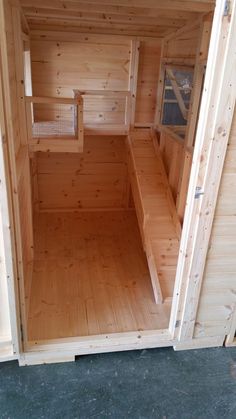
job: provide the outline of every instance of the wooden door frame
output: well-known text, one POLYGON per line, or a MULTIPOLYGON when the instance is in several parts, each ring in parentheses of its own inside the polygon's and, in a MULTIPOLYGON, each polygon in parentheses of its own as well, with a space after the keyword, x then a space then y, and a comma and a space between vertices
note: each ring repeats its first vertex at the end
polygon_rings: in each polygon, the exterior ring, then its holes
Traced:
POLYGON ((234 110, 236 94, 236 76, 235 72, 236 64, 236 0, 232 0, 228 3, 223 0, 216 0, 216 6, 214 14, 206 72, 196 136, 195 146, 188 191, 180 249, 169 329, 171 336, 179 341, 189 341, 193 338, 204 271, 217 198, 234 110), (225 8, 227 3, 230 9, 225 8))
POLYGON ((13 211, 11 200, 10 168, 8 156, 7 135, 5 121, 5 114, 3 94, 3 86, 1 74, 1 65, 0 68, 0 194, 1 230, 3 245, 1 257, 1 261, 4 265, 4 277, 0 279, 1 280, 6 282, 6 295, 4 296, 6 305, 9 309, 11 340, 6 343, 7 353, 4 357, 0 357, 0 361, 10 360, 19 358, 19 354, 21 347, 21 338, 19 322, 20 314, 18 294, 17 277, 16 255, 14 230, 13 211))

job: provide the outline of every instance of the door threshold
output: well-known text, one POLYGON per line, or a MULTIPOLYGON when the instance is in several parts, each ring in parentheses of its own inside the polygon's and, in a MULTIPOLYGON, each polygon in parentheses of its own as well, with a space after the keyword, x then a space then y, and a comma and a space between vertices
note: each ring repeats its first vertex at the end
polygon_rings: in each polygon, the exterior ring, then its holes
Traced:
POLYGON ((25 351, 21 356, 19 363, 21 365, 31 365, 44 363, 59 362, 73 361, 75 356, 111 352, 143 349, 163 347, 174 346, 176 342, 172 338, 168 329, 163 329, 161 330, 156 330, 138 331, 117 333, 65 338, 53 339, 49 340, 29 341, 25 346, 25 351))

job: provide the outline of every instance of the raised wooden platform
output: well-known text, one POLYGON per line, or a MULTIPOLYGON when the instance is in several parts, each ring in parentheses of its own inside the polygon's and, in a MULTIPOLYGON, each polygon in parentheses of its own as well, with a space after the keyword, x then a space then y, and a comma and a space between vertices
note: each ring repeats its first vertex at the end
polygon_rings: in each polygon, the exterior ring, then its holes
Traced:
POLYGON ((28 328, 28 337, 30 341, 38 340, 77 336, 97 335, 101 334, 134 331, 166 329, 168 325, 171 305, 168 301, 162 305, 156 305, 154 298, 145 254, 143 250, 136 216, 134 211, 99 211, 95 212, 40 213, 35 226, 35 257, 29 309, 28 328))
POLYGON ((143 241, 143 246, 146 252, 156 302, 159 303, 172 298, 179 248, 179 241, 181 230, 172 196, 159 150, 158 145, 151 130, 144 130, 137 129, 132 132, 129 138, 128 144, 129 152, 129 168, 132 190, 141 233, 143 241))

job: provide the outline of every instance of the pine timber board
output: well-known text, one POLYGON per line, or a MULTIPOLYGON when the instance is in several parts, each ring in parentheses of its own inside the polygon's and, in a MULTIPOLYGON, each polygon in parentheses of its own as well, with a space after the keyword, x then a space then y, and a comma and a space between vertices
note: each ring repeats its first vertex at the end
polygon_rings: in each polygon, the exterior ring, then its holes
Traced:
POLYGON ((162 37, 170 33, 175 29, 181 28, 190 21, 194 21, 201 15, 214 9, 214 1, 185 1, 161 0, 143 1, 108 1, 90 0, 87 2, 82 1, 42 0, 21 0, 22 9, 31 31, 40 29, 50 31, 55 30, 91 33, 98 33, 122 35, 154 37, 162 37))
POLYGON ((157 86, 158 82, 159 72, 161 53, 161 41, 152 42, 154 41, 144 41, 140 43, 139 54, 139 60, 138 77, 137 90, 136 107, 135 122, 141 124, 149 123, 152 124, 154 123, 155 110, 156 106, 157 86))
POLYGON ((154 146, 152 135, 150 130, 137 130, 131 132, 129 144, 130 157, 129 162, 129 168, 132 190, 144 247, 146 252, 155 296, 157 302, 172 298, 179 248, 179 226, 173 201, 170 198, 170 192, 166 176, 158 147, 154 146))
POLYGON ((146 259, 143 250, 135 212, 127 211, 104 212, 71 213, 40 213, 35 225, 35 257, 28 323, 28 336, 29 340, 53 339, 74 336, 82 336, 145 330, 164 329, 168 327, 170 304, 156 305, 154 298, 146 259))
MULTIPOLYGON (((73 33, 68 40, 61 34, 52 32, 57 39, 49 39, 46 35, 38 39, 31 38, 31 53, 33 94, 37 96, 46 96, 58 98, 63 97, 74 97, 74 89, 87 93, 83 96, 83 119, 86 133, 96 130, 113 131, 118 133, 126 131, 127 104, 128 100, 127 95, 131 54, 131 43, 129 39, 116 39, 110 40, 108 36, 104 37, 99 34, 96 39, 84 36, 83 39, 74 39, 73 33)), ((36 104, 34 108, 34 114, 38 122, 53 121, 61 122, 71 120, 71 113, 66 106, 55 107, 36 104)), ((63 134, 72 135, 65 123, 63 127, 63 134)), ((40 126, 41 131, 44 126, 40 126)))
MULTIPOLYGON (((131 98, 136 100, 135 123, 144 124, 154 122, 155 109, 161 47, 161 40, 151 41, 146 40, 140 43, 139 52, 139 64, 132 75, 132 47, 129 39, 112 39, 108 36, 86 37, 74 38, 75 34, 65 38, 65 34, 51 32, 50 36, 45 33, 41 38, 37 39, 32 34, 31 44, 33 92, 38 95, 57 97, 72 97, 74 88, 86 93, 83 97, 84 103, 84 123, 86 132, 91 126, 102 129, 127 129, 127 114, 128 102, 127 93, 129 76, 131 84, 138 78, 137 94, 131 92, 131 98)), ((48 121, 49 115, 51 120, 69 119, 66 110, 60 105, 61 112, 50 106, 44 106, 34 105, 34 114, 38 121, 48 121)))
POLYGON ((211 336, 215 333, 229 334, 233 322, 235 331, 236 285, 236 260, 235 256, 236 250, 236 168, 236 112, 235 110, 229 138, 221 181, 215 213, 207 257, 197 316, 197 322, 193 336, 211 336))
MULTIPOLYGON (((177 200, 179 193, 179 186, 181 173, 183 164, 184 152, 184 140, 176 140, 175 135, 170 132, 165 132, 165 130, 162 130, 160 138, 160 145, 161 153, 166 172, 167 172, 168 180, 175 202, 177 200)), ((187 181, 188 184, 188 178, 187 181)))
POLYGON ((62 211, 73 210, 125 208, 127 204, 127 189, 128 181, 127 162, 125 144, 125 137, 119 136, 85 136, 84 143, 84 151, 82 154, 72 153, 35 153, 36 164, 37 168, 34 177, 35 181, 33 190, 34 202, 38 202, 39 211, 62 211))
POLYGON ((196 20, 192 27, 188 27, 186 24, 186 30, 183 29, 182 33, 175 35, 173 30, 173 37, 171 33, 170 39, 164 40, 164 54, 163 58, 167 61, 175 63, 184 64, 191 64, 195 62, 195 58, 196 56, 199 39, 200 29, 200 22, 196 20))
MULTIPOLYGON (((73 35, 69 36, 69 40, 61 34, 52 32, 51 34, 56 39, 50 39, 46 35, 36 39, 31 40, 32 75, 33 89, 34 96, 65 97, 74 97, 73 89, 84 90, 119 90, 126 91, 128 87, 128 77, 130 61, 130 39, 125 39, 109 40, 108 37, 99 36, 90 38, 85 36, 81 39, 74 39, 73 35)), ((85 118, 99 120, 99 113, 111 111, 110 107, 115 106, 115 99, 113 104, 108 102, 109 98, 103 101, 99 98, 89 97, 85 103, 85 118), (100 105, 99 112, 96 105, 99 100, 100 105)), ((115 107, 117 112, 119 113, 119 107, 115 107)))

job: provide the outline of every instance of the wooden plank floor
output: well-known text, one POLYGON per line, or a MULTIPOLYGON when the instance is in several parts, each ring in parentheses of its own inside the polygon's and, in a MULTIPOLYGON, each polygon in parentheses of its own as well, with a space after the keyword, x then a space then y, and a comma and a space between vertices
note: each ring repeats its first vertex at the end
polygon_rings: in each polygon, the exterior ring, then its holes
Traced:
POLYGON ((28 323, 28 340, 34 340, 98 334, 167 328, 170 314, 170 303, 159 305, 155 304, 146 258, 142 246, 136 215, 134 211, 103 211, 105 212, 61 213, 40 213, 35 230, 35 257, 28 323))

